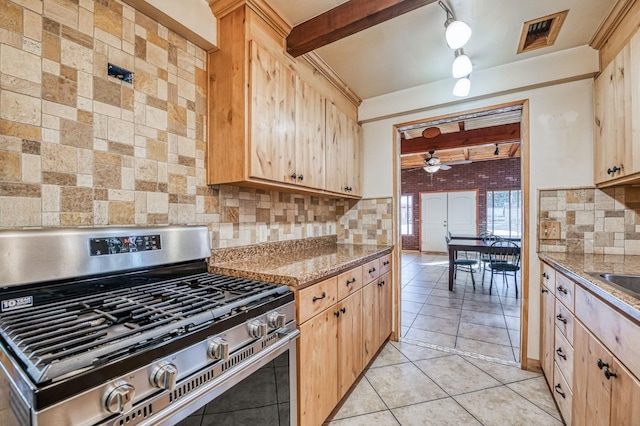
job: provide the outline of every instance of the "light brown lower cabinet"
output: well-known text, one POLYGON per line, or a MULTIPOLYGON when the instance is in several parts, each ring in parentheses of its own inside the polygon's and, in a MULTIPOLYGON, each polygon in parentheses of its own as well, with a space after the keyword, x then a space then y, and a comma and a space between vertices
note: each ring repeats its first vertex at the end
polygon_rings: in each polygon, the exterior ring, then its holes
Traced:
POLYGON ((572 425, 640 425, 640 383, 600 341, 593 336, 580 322, 576 322, 574 332, 574 393, 572 415, 572 425))
POLYGON ((541 296, 541 342, 542 340, 540 360, 542 368, 545 374, 545 377, 549 386, 553 388, 554 349, 555 315, 555 298, 554 293, 543 284, 541 296))
MULTIPOLYGON (((298 345, 298 425, 303 426, 317 426, 321 425, 358 378, 373 356, 391 333, 392 325, 391 311, 392 277, 390 271, 377 277, 361 288, 357 288, 359 282, 365 275, 361 266, 342 274, 299 291, 296 295, 300 334, 298 345)), ((376 261, 367 263, 369 269, 380 269, 376 261)))

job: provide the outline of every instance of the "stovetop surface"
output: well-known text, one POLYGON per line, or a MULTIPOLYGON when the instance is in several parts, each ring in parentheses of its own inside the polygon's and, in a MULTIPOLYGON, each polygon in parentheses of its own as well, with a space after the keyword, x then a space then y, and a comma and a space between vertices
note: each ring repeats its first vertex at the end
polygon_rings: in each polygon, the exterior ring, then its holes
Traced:
POLYGON ((290 292, 287 287, 256 281, 201 272, 185 276, 180 267, 90 279, 82 281, 0 293, 4 305, 13 309, 0 313, 0 336, 24 365, 27 372, 36 384, 75 374, 162 342, 251 310, 255 306, 290 292))

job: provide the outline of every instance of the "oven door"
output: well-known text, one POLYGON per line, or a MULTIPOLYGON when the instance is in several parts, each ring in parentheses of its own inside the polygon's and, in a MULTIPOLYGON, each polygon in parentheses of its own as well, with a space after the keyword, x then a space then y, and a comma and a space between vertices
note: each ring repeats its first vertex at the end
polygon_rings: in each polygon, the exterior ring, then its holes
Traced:
MULTIPOLYGON (((187 426, 205 424, 227 425, 258 424, 268 426, 297 426, 297 359, 296 350, 299 331, 294 329, 289 332, 288 339, 284 339, 255 356, 233 367, 209 385, 189 394, 189 396, 178 400, 162 411, 156 413, 148 418, 148 425, 171 425, 187 426)), ((147 422, 143 422, 138 425, 147 425, 147 422)))

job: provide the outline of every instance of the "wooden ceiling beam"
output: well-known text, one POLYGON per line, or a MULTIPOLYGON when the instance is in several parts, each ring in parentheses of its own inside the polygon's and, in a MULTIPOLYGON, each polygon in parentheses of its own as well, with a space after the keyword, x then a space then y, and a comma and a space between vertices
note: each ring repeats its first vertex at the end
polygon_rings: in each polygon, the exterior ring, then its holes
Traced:
POLYGON ((460 148, 507 142, 519 142, 521 138, 520 131, 520 123, 514 123, 479 129, 467 130, 459 132, 442 134, 436 137, 428 139, 420 137, 401 141, 401 155, 414 154, 445 149, 460 148))
POLYGON ((386 21, 436 1, 437 0, 350 0, 324 13, 302 23, 294 27, 287 38, 287 52, 294 57, 299 56, 368 28, 386 21))
POLYGON ((512 144, 509 148, 508 156, 511 158, 514 157, 520 147, 520 144, 512 144))

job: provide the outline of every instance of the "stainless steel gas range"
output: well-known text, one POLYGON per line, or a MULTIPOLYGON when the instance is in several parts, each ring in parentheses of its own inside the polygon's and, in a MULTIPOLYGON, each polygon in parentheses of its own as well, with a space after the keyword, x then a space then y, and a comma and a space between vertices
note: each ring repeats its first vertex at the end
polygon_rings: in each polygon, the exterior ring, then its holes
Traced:
POLYGON ((176 424, 276 358, 284 358, 288 367, 289 396, 285 399, 291 414, 286 424, 296 420, 296 350, 297 336, 293 293, 286 287, 246 279, 208 274, 206 258, 211 254, 207 227, 158 227, 154 228, 110 228, 4 231, 0 235, 0 425, 128 425, 176 424))

